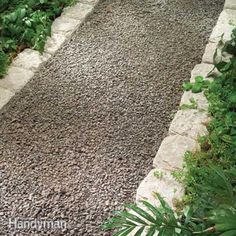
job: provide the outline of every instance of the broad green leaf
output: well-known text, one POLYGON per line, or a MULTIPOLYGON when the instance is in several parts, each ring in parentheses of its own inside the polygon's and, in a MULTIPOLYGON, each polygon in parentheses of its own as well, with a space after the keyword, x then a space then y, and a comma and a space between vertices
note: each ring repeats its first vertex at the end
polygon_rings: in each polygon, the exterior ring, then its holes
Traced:
POLYGON ((199 83, 203 82, 204 78, 201 76, 196 76, 195 78, 195 82, 198 83, 199 83))
POLYGON ((28 27, 31 27, 32 25, 31 21, 30 20, 26 20, 25 22, 28 27))
POLYGON ((192 92, 195 93, 200 93, 202 90, 202 84, 200 83, 196 83, 194 84, 193 84, 192 88, 192 92))
POLYGON ((184 90, 187 91, 188 91, 192 89, 192 84, 189 82, 185 82, 183 85, 184 90))

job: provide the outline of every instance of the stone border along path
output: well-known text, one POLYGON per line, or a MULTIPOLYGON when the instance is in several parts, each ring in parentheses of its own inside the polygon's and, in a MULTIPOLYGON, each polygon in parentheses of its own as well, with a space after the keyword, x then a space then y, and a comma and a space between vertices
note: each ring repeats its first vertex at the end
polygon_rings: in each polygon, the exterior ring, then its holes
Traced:
POLYGON ((79 25, 83 23, 87 16, 92 13, 93 10, 99 1, 100 0, 79 0, 74 6, 68 7, 64 9, 62 15, 55 20, 52 25, 52 35, 48 39, 45 46, 44 53, 42 54, 35 50, 31 49, 26 49, 19 54, 13 61, 9 68, 6 76, 2 79, 0 79, 0 109, 7 104, 10 99, 25 86, 28 81, 33 77, 35 72, 40 69, 41 66, 56 53, 59 48, 63 45, 65 41, 70 39, 73 33, 78 27, 79 25))
MULTIPOLYGON (((198 109, 186 110, 179 110, 176 114, 169 128, 169 136, 164 139, 154 159, 153 164, 155 168, 151 170, 144 180, 142 181, 137 190, 136 199, 137 204, 142 199, 148 200, 155 205, 159 205, 158 200, 153 195, 154 192, 159 193, 168 203, 172 207, 174 207, 176 200, 181 198, 184 193, 184 188, 171 174, 172 171, 181 169, 183 165, 185 151, 196 151, 200 149, 197 139, 199 136, 207 134, 206 124, 210 121, 207 112, 208 106, 208 102, 203 92, 201 93, 195 94, 189 91, 183 94, 180 104, 190 104, 190 99, 194 98, 198 105, 198 109)), ((235 26, 229 22, 236 23, 236 0, 226 0, 225 3, 224 8, 220 15, 216 25, 213 30, 206 46, 205 52, 202 58, 202 63, 195 66, 191 73, 191 77, 190 81, 193 83, 196 76, 202 76, 206 78, 207 74, 214 68, 213 63, 213 57, 219 41, 223 35, 223 40, 230 40, 232 31, 235 26)), ((222 55, 227 59, 228 55, 222 55)))

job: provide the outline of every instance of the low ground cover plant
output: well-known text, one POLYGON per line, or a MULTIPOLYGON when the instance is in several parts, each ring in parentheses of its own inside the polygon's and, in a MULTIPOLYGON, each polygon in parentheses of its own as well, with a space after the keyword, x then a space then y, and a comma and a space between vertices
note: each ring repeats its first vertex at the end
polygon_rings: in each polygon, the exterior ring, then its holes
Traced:
POLYGON ((201 146, 201 151, 195 153, 187 152, 185 155, 185 162, 183 171, 173 174, 185 187, 185 195, 182 200, 176 205, 177 209, 174 212, 163 199, 158 194, 156 195, 162 205, 158 208, 145 201, 141 202, 147 210, 142 209, 135 204, 127 206, 127 211, 121 212, 117 212, 114 217, 102 227, 107 230, 117 229, 115 236, 125 236, 133 232, 135 236, 145 235, 150 236, 154 235, 167 236, 171 236, 180 235, 184 236, 193 235, 207 235, 236 236, 236 28, 232 33, 232 39, 224 44, 221 50, 222 54, 226 52, 232 55, 231 59, 222 59, 216 62, 216 53, 214 57, 215 67, 219 73, 211 74, 214 80, 210 82, 199 76, 195 78, 195 83, 184 83, 184 89, 197 93, 203 90, 209 102, 209 114, 212 118, 208 126, 209 135, 199 138, 199 142, 201 146))
POLYGON ((63 8, 72 4, 73 4, 74 0, 1 0, 0 3, 0 77, 5 75, 9 64, 16 55, 25 48, 32 48, 41 52, 43 51, 47 37, 51 35, 51 25, 54 19, 59 16, 62 12, 63 8))

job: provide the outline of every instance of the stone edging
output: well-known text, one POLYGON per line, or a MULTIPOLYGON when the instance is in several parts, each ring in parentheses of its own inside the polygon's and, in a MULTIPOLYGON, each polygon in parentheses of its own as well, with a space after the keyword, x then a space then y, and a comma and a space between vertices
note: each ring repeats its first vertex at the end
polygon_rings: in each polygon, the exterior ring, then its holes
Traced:
MULTIPOLYGON (((170 206, 174 207, 176 199, 181 199, 184 193, 184 187, 172 177, 171 172, 175 170, 180 170, 183 165, 183 159, 185 151, 196 151, 200 149, 200 147, 197 141, 198 136, 207 134, 206 124, 209 122, 208 111, 208 102, 203 93, 195 94, 189 91, 183 94, 180 104, 190 104, 190 99, 194 98, 198 105, 198 109, 186 110, 179 110, 176 114, 170 126, 168 135, 162 142, 153 162, 154 170, 153 168, 141 183, 137 189, 136 200, 137 204, 141 199, 145 199, 157 206, 159 205, 158 200, 154 198, 153 193, 155 192, 160 194, 168 202, 170 206)), ((195 66, 191 73, 191 77, 190 81, 194 82, 195 77, 200 75, 206 78, 207 74, 214 68, 213 63, 213 56, 217 47, 217 45, 223 33, 224 40, 229 40, 231 37, 231 32, 235 26, 228 23, 232 22, 236 23, 236 0, 226 0, 225 3, 224 8, 220 15, 216 25, 213 30, 206 46, 205 52, 202 58, 202 63, 195 66)), ((223 55, 227 58, 228 55, 223 55)))
POLYGON ((32 49, 26 49, 17 56, 13 61, 8 70, 7 74, 4 78, 0 79, 0 109, 7 104, 10 99, 25 86, 28 81, 33 77, 35 72, 40 69, 40 67, 56 53, 59 48, 63 45, 65 41, 70 39, 73 33, 92 11, 99 0, 79 0, 74 6, 68 7, 64 9, 62 15, 55 20, 52 25, 52 33, 51 37, 47 41, 45 47, 44 53, 40 54, 39 52, 32 49))

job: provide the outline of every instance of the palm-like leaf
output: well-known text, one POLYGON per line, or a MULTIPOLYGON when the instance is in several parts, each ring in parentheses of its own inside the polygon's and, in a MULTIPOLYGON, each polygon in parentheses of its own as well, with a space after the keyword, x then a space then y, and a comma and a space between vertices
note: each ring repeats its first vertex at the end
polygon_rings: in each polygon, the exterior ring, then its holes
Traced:
POLYGON ((111 229, 119 229, 113 236, 125 236, 132 232, 133 232, 135 236, 142 236, 140 235, 152 236, 156 234, 160 236, 174 236, 181 235, 181 232, 183 233, 182 235, 191 235, 189 231, 183 225, 182 227, 178 216, 164 200, 162 197, 155 193, 156 198, 160 201, 161 206, 157 207, 146 201, 140 201, 146 209, 145 210, 137 205, 133 204, 127 206, 128 211, 120 212, 116 212, 115 216, 102 227, 106 230, 111 229))

